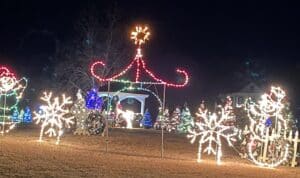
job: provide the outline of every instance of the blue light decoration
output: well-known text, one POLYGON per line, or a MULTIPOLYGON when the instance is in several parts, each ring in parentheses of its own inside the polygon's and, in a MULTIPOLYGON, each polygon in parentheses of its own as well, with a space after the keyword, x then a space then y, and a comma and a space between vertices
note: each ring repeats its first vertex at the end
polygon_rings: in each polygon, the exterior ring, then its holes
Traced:
POLYGON ((147 108, 144 114, 143 119, 141 121, 140 125, 145 128, 151 128, 153 127, 153 123, 152 121, 150 112, 149 112, 147 108))
POLYGON ((266 127, 268 127, 272 126, 272 122, 271 118, 267 118, 265 124, 266 127))
POLYGON ((30 108, 27 106, 25 109, 24 113, 22 117, 22 122, 25 123, 32 123, 32 116, 30 108))
POLYGON ((15 109, 14 107, 11 117, 11 121, 15 123, 21 122, 20 121, 19 112, 16 107, 15 109))
POLYGON ((96 110, 101 110, 103 103, 102 99, 99 95, 98 97, 98 93, 97 89, 94 88, 89 91, 88 91, 87 95, 85 99, 86 99, 86 107, 89 109, 95 110, 98 109, 96 110))

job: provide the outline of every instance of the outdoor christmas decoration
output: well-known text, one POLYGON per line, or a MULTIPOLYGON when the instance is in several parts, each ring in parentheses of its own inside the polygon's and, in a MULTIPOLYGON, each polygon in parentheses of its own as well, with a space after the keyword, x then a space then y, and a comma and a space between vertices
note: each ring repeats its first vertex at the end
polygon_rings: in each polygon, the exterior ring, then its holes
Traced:
POLYGON ((89 115, 89 111, 86 109, 85 105, 85 101, 82 95, 81 90, 78 90, 77 95, 76 93, 77 99, 74 103, 73 107, 71 109, 72 114, 73 114, 76 121, 76 128, 74 132, 74 135, 88 135, 90 134, 87 127, 87 119, 89 115))
POLYGON ((97 62, 93 63, 90 69, 92 75, 101 82, 106 82, 104 81, 111 82, 131 83, 148 84, 161 84, 165 85, 169 87, 182 87, 186 86, 189 80, 189 78, 188 73, 184 70, 180 69, 176 69, 177 73, 182 75, 184 79, 182 83, 177 84, 177 83, 168 82, 158 77, 152 71, 148 69, 142 55, 141 45, 145 43, 149 38, 150 32, 148 32, 148 27, 145 27, 137 26, 135 30, 135 31, 132 32, 131 40, 132 38, 137 46, 137 52, 134 59, 133 60, 125 69, 118 73, 110 77, 104 78, 103 76, 99 76, 95 70, 99 67, 105 67, 105 66, 104 62, 100 61, 95 61, 97 62), (119 78, 126 74, 131 69, 136 69, 135 76, 135 80, 133 81, 128 80, 120 79, 119 78), (141 78, 144 72, 152 81, 141 81, 141 78), (136 65, 136 67, 133 66, 136 65))
POLYGON ((63 93, 61 99, 58 97, 53 98, 53 96, 52 92, 44 92, 42 98, 41 96, 41 100, 45 102, 46 104, 40 107, 42 111, 36 112, 34 112, 34 120, 36 120, 36 124, 41 124, 41 129, 40 134, 39 141, 43 141, 43 135, 49 135, 49 137, 57 137, 56 144, 59 144, 60 140, 60 138, 63 134, 65 126, 66 128, 70 128, 73 123, 74 116, 70 116, 70 112, 67 107, 68 105, 72 104, 72 102, 71 97, 66 97, 63 93))
POLYGON ((193 128, 189 130, 187 137, 191 139, 191 143, 194 143, 199 136, 199 140, 198 155, 197 162, 201 162, 201 156, 202 152, 216 155, 217 164, 221 164, 222 150, 222 146, 221 137, 225 138, 229 146, 233 146, 232 142, 237 140, 235 138, 239 130, 232 126, 224 124, 230 119, 230 112, 226 111, 224 107, 218 106, 218 112, 214 113, 210 113, 207 109, 198 110, 198 117, 202 119, 200 119, 195 121, 193 128), (202 147, 205 145, 204 150, 202 147))
MULTIPOLYGON (((105 63, 102 61, 97 61, 92 64, 90 70, 92 76, 96 78, 100 83, 107 82, 108 84, 108 92, 110 89, 110 82, 117 82, 125 84, 137 85, 141 88, 146 85, 162 85, 164 89, 163 90, 163 100, 162 107, 164 111, 165 97, 166 87, 173 87, 178 88, 185 87, 188 83, 189 79, 189 75, 185 70, 177 68, 176 71, 183 78, 178 82, 169 82, 159 77, 146 66, 146 62, 144 61, 141 48, 144 43, 149 39, 150 33, 148 30, 148 27, 137 26, 135 30, 131 34, 131 39, 133 39, 137 47, 136 54, 133 60, 129 64, 129 65, 119 72, 111 76, 107 77, 100 75, 101 71, 100 69, 105 67, 105 63), (127 78, 125 80, 124 75, 128 74, 130 70, 135 70, 135 79, 131 80, 127 78)), ((163 157, 163 129, 162 132, 162 142, 161 157, 163 157)), ((127 115, 129 119, 132 117, 132 113, 128 112, 124 115, 127 115)), ((106 135, 108 136, 108 129, 106 129, 107 133, 106 135)), ((128 126, 129 121, 126 125, 128 126)))
POLYGON ((288 138, 285 137, 285 139, 287 139, 292 146, 292 151, 293 149, 290 161, 291 167, 296 167, 294 166, 298 165, 297 160, 296 162, 297 155, 299 152, 298 150, 300 149, 298 145, 299 145, 300 141, 299 135, 299 131, 296 131, 294 135, 294 137, 292 131, 290 131, 289 134, 288 138))
POLYGON ((23 93, 27 85, 27 79, 25 78, 17 79, 17 78, 14 73, 11 72, 8 68, 1 66, 0 67, 0 133, 2 134, 7 133, 16 126, 16 124, 20 122, 20 120, 15 116, 18 112, 18 104, 23 95, 23 93), (11 117, 13 114, 13 118, 11 117))
POLYGON ((227 96, 225 101, 224 110, 227 114, 226 125, 235 125, 236 120, 236 116, 233 110, 233 105, 232 98, 229 96, 227 96))
POLYGON ((151 128, 153 127, 153 123, 152 121, 150 112, 149 112, 147 108, 146 110, 140 124, 141 124, 141 127, 147 128, 151 128))
POLYGON ((30 108, 27 106, 26 108, 25 106, 25 111, 22 110, 21 113, 23 114, 19 114, 22 116, 22 122, 28 124, 28 123, 32 123, 32 116, 30 108))
POLYGON ((88 92, 86 98, 86 106, 87 108, 92 110, 94 109, 101 110, 103 103, 102 99, 99 95, 98 97, 98 90, 94 88, 89 91, 88 92))
POLYGON ((246 128, 245 133, 249 132, 251 134, 246 141, 249 156, 254 163, 260 166, 273 167, 279 166, 281 164, 286 161, 289 154, 289 144, 286 136, 289 130, 288 123, 288 118, 283 116, 283 109, 285 106, 285 99, 286 95, 284 90, 279 87, 272 86, 269 94, 263 94, 257 104, 250 99, 246 100, 245 108, 247 112, 250 122, 249 127, 246 128))
POLYGON ((117 106, 116 119, 116 126, 128 128, 126 129, 130 129, 133 128, 132 122, 133 122, 135 116, 133 111, 129 110, 123 111, 122 108, 118 107, 117 106))
POLYGON ((118 95, 119 92, 130 91, 141 91, 149 93, 153 95, 156 99, 157 100, 160 107, 162 106, 162 102, 159 96, 154 92, 149 89, 140 87, 133 87, 131 84, 130 86, 122 88, 121 90, 117 91, 114 95, 114 97, 118 95))
POLYGON ((204 101, 202 101, 196 113, 195 112, 196 117, 195 118, 195 122, 203 122, 204 118, 202 118, 203 114, 203 113, 207 112, 207 109, 206 109, 204 101))
POLYGON ((185 104, 182 110, 180 120, 180 124, 178 126, 178 131, 181 133, 187 133, 190 128, 191 130, 191 128, 193 124, 193 117, 192 117, 189 109, 186 103, 185 104))
POLYGON ((17 109, 15 109, 17 108, 13 109, 13 112, 11 117, 11 121, 15 123, 20 123, 21 122, 21 118, 17 109))
POLYGON ((166 130, 169 132, 176 131, 178 126, 180 122, 180 114, 181 112, 179 106, 177 106, 173 112, 171 116, 172 117, 167 118, 169 119, 165 121, 166 126, 166 130))
POLYGON ((153 127, 158 130, 159 128, 160 130, 162 126, 164 130, 165 128, 166 130, 166 123, 169 119, 170 115, 169 113, 169 109, 167 107, 163 112, 162 107, 161 108, 160 106, 158 115, 156 121, 157 122, 155 122, 153 127))
POLYGON ((88 116, 86 120, 86 126, 88 131, 90 135, 97 135, 103 133, 103 132, 105 128, 105 119, 101 114, 99 111, 93 110, 88 116))

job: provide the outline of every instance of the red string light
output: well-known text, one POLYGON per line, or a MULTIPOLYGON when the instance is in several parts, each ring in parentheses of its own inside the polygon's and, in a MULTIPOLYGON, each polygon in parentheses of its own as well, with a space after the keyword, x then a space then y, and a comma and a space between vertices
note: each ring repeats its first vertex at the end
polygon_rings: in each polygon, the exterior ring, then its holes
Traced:
MULTIPOLYGON (((171 87, 175 87, 175 88, 187 86, 189 79, 188 73, 184 70, 178 69, 176 69, 176 72, 184 77, 184 81, 183 82, 179 84, 165 81, 158 77, 150 70, 146 67, 146 63, 145 62, 142 58, 141 49, 141 44, 139 44, 137 49, 137 53, 134 59, 125 69, 118 73, 110 77, 105 78, 105 77, 97 75, 95 71, 98 66, 105 67, 105 63, 102 61, 97 61, 93 63, 90 69, 92 76, 102 82, 109 81, 121 82, 132 83, 153 84, 162 84, 171 87), (120 79, 119 78, 127 73, 133 66, 134 65, 136 65, 135 81, 127 81, 120 79), (149 77, 153 79, 155 81, 140 81, 140 76, 142 72, 143 71, 150 76, 149 77)), ((134 39, 136 44, 136 40, 143 40, 143 44, 147 39, 150 34, 147 30, 148 30, 147 26, 146 28, 138 28, 138 31, 134 32, 133 35, 132 39, 134 39), (142 39, 140 39, 139 35, 138 34, 140 33, 144 33, 147 35, 142 39), (143 29, 143 31, 140 30, 143 29)))
POLYGON ((136 60, 137 66, 136 74, 136 78, 135 82, 139 82, 140 72, 140 64, 139 60, 136 60))
POLYGON ((16 79, 16 77, 14 73, 10 72, 10 71, 7 67, 1 66, 0 67, 0 77, 10 77, 16 79))
POLYGON ((156 76, 155 74, 146 67, 146 64, 144 60, 140 58, 136 58, 138 59, 133 60, 126 68, 119 73, 107 78, 102 77, 96 74, 95 69, 96 71, 97 66, 102 65, 100 66, 105 67, 105 65, 103 61, 97 61, 94 63, 92 65, 90 69, 92 75, 97 79, 102 82, 107 81, 113 81, 118 82, 122 81, 118 78, 124 75, 132 68, 134 64, 138 67, 137 68, 135 76, 135 82, 132 83, 151 83, 151 81, 139 81, 141 73, 141 67, 155 82, 155 84, 165 84, 166 86, 178 88, 179 87, 183 87, 187 85, 189 80, 189 78, 188 74, 185 70, 177 69, 176 68, 176 72, 184 77, 184 82, 180 84, 178 84, 170 82, 165 81, 156 76))
POLYGON ((113 81, 119 77, 127 73, 127 72, 133 65, 135 61, 133 61, 121 72, 111 77, 107 78, 103 78, 96 74, 95 71, 95 67, 101 65, 103 67, 105 67, 105 63, 102 61, 97 61, 93 63, 90 69, 91 74, 100 81, 102 82, 109 81, 113 81))

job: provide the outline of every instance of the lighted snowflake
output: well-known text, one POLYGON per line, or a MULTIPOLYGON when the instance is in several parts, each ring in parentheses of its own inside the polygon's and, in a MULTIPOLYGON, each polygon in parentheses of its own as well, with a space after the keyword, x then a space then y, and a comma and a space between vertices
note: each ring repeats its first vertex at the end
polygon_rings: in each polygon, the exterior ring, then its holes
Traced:
POLYGON ((141 45, 145 43, 147 39, 148 40, 149 40, 150 32, 148 31, 148 27, 146 26, 144 27, 140 26, 136 26, 135 31, 134 30, 131 34, 131 39, 133 39, 135 44, 140 46, 141 45))
POLYGON ((43 134, 48 135, 50 136, 48 137, 57 137, 56 145, 60 143, 60 138, 63 134, 63 130, 65 127, 70 128, 71 124, 75 123, 73 121, 74 117, 69 115, 69 111, 66 107, 67 105, 72 104, 72 101, 70 97, 66 97, 63 93, 61 101, 61 103, 58 97, 53 98, 52 96, 52 92, 46 93, 48 92, 44 92, 42 97, 41 98, 42 101, 46 102, 47 105, 45 105, 41 106, 41 108, 42 112, 34 112, 34 121, 35 119, 37 124, 41 123, 41 129, 40 134, 39 141, 42 141, 43 134))
POLYGON ((230 118, 229 112, 226 112, 224 108, 220 108, 220 112, 216 113, 211 113, 206 110, 202 110, 196 114, 202 119, 196 121, 193 129, 190 129, 187 137, 191 139, 191 143, 195 142, 198 136, 200 137, 199 142, 198 152, 198 156, 197 161, 200 162, 201 160, 201 152, 205 153, 212 154, 216 155, 217 159, 217 164, 220 164, 221 160, 222 153, 221 148, 222 147, 221 138, 222 137, 226 139, 229 146, 233 146, 232 141, 236 141, 235 137, 239 130, 232 126, 225 125, 226 121, 230 118), (202 146, 203 144, 207 145, 203 150, 202 146))

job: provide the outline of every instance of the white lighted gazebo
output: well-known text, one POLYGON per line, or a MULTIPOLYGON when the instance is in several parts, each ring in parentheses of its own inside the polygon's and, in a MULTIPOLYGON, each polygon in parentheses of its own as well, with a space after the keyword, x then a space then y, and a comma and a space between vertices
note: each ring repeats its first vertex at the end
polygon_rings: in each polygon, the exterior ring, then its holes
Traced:
POLYGON ((147 97, 148 99, 149 95, 145 94, 130 93, 122 92, 99 92, 99 96, 104 97, 109 97, 111 98, 115 96, 118 96, 119 100, 118 103, 119 103, 124 100, 129 98, 133 98, 140 102, 141 104, 140 110, 140 114, 143 114, 145 109, 145 101, 147 97))

